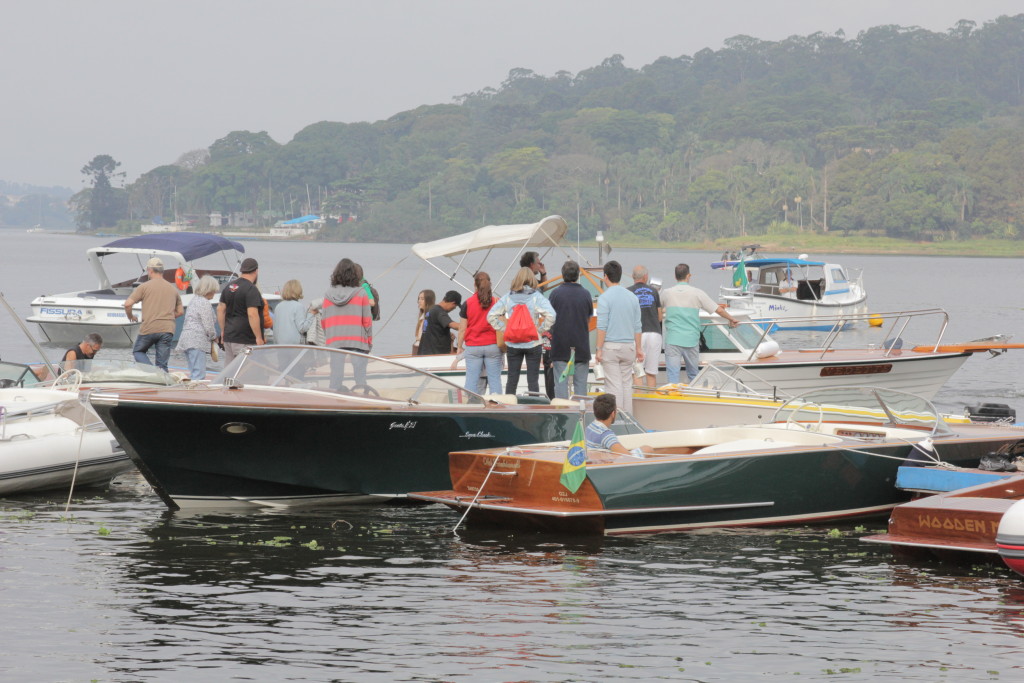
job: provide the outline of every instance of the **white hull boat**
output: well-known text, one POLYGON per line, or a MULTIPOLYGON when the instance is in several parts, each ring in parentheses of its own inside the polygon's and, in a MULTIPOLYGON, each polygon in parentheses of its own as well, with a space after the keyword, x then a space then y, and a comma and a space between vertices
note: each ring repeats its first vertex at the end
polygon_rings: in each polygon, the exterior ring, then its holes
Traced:
POLYGON ((712 262, 712 269, 730 270, 734 275, 731 287, 721 287, 721 298, 731 307, 751 309, 754 321, 771 323, 770 329, 801 330, 830 330, 833 324, 827 319, 831 316, 854 316, 868 313, 862 273, 859 269, 849 269, 839 264, 808 260, 804 255, 797 258, 757 258, 712 262))
MULTIPOLYGON (((831 319, 835 331, 818 347, 782 350, 761 325, 752 321, 749 312, 732 311, 732 315, 742 322, 737 328, 730 328, 726 320, 714 315, 702 315, 701 357, 702 366, 715 362, 726 362, 755 374, 759 381, 758 391, 769 396, 791 396, 827 386, 877 386, 917 394, 931 401, 945 383, 974 353, 985 352, 999 353, 1009 349, 1022 349, 1024 344, 1008 344, 1005 337, 999 336, 973 342, 949 344, 941 340, 948 322, 948 314, 940 309, 870 314, 872 318, 889 325, 885 333, 886 343, 865 348, 843 348, 838 345, 840 329, 856 324, 866 324, 868 315, 850 315, 831 319), (927 333, 922 329, 928 322, 939 325, 935 336, 928 335, 929 343, 904 349, 902 335, 927 333)), ((456 383, 464 383, 465 367, 461 359, 452 367, 455 355, 411 356, 398 358, 403 362, 442 376, 456 383)), ((589 380, 593 390, 601 384, 592 367, 589 380)), ((525 392, 525 368, 519 384, 520 392, 525 392)), ((659 383, 667 382, 662 364, 659 383)))
POLYGON ((80 400, 77 391, 12 387, 0 390, 0 496, 63 488, 106 484, 117 475, 135 468, 124 450, 91 409, 80 400))
MULTIPOLYGON (((123 238, 103 246, 87 249, 87 256, 98 281, 97 288, 40 296, 31 301, 32 315, 25 320, 38 325, 43 340, 55 344, 76 344, 90 333, 99 333, 107 346, 128 346, 133 344, 141 323, 141 303, 135 306, 137 322, 129 322, 123 304, 133 289, 146 280, 145 261, 154 256, 162 259, 165 265, 164 278, 173 283, 178 267, 192 273, 193 279, 206 274, 213 276, 223 285, 235 277, 241 253, 245 251, 244 245, 216 235, 184 232, 174 232, 123 238), (119 281, 108 272, 104 259, 113 255, 128 257, 122 259, 130 277, 119 281), (218 253, 224 254, 225 266, 219 269, 211 269, 192 264, 195 260, 218 253), (234 264, 228 257, 234 253, 234 264)), ((181 293, 183 306, 187 307, 193 295, 187 291, 181 293)), ((278 295, 264 294, 272 308, 279 299, 278 295)), ((183 319, 179 318, 176 339, 183 319)), ((220 298, 215 294, 214 303, 220 298)))

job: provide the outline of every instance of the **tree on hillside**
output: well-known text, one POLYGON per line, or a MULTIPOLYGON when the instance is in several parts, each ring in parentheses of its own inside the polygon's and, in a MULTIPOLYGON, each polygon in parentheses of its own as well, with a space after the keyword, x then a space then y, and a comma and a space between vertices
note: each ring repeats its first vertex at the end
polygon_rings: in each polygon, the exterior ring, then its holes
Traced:
POLYGON ((261 152, 275 150, 281 146, 272 139, 266 131, 255 133, 248 131, 233 131, 223 138, 217 140, 209 148, 210 162, 218 162, 238 156, 253 155, 261 152))
POLYGON ((87 203, 78 205, 85 209, 77 215, 79 230, 87 228, 94 230, 102 228, 113 227, 122 216, 124 203, 123 190, 115 189, 110 181, 123 178, 125 174, 116 170, 121 164, 108 155, 98 155, 81 169, 81 173, 91 179, 92 187, 88 194, 87 203))

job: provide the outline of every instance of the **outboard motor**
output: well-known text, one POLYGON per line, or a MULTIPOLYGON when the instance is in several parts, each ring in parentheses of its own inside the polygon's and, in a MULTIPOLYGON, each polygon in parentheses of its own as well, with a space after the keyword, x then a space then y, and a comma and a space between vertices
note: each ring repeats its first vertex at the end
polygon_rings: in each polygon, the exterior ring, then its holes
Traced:
POLYGON ((965 416, 973 422, 1002 422, 1011 424, 1016 421, 1016 411, 1007 404, 995 403, 988 403, 984 402, 976 405, 969 405, 964 407, 965 416))

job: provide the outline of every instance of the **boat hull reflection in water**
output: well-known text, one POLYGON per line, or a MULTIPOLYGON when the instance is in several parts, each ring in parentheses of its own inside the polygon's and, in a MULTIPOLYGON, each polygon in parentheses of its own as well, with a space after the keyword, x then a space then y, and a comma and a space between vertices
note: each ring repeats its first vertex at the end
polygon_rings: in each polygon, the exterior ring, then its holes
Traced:
POLYGON ((505 446, 566 438, 579 415, 575 407, 544 404, 514 405, 489 400, 431 374, 388 360, 342 350, 308 346, 266 346, 249 349, 226 368, 218 385, 143 391, 99 392, 91 400, 98 413, 119 439, 148 481, 170 507, 221 507, 239 505, 309 505, 344 502, 355 503, 403 496, 410 491, 449 487, 448 453, 454 450, 505 446))

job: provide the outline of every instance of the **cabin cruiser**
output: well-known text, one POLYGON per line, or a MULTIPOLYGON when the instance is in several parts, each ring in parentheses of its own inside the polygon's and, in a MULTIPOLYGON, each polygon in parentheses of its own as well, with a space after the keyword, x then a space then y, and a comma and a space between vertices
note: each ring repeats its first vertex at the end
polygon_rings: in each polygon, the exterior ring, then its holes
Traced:
POLYGON ((847 268, 840 264, 811 260, 803 254, 796 258, 761 258, 756 252, 757 245, 750 245, 743 248, 750 252, 750 258, 726 259, 712 263, 712 269, 721 269, 733 273, 731 285, 721 287, 721 298, 731 307, 753 309, 752 318, 758 322, 771 323, 769 329, 802 330, 830 330, 833 326, 828 320, 828 316, 867 314, 866 294, 861 270, 847 268))
MULTIPOLYGON (((26 321, 37 324, 43 340, 55 344, 72 344, 80 342, 88 333, 99 333, 108 346, 128 346, 133 343, 141 324, 141 303, 135 306, 135 322, 128 321, 123 304, 135 287, 147 280, 146 261, 152 257, 159 257, 165 263, 164 278, 180 286, 183 306, 187 307, 193 296, 183 277, 196 278, 210 274, 222 285, 235 278, 244 248, 242 244, 211 233, 169 232, 121 238, 102 246, 88 249, 86 255, 97 278, 97 288, 38 296, 31 302, 32 314, 26 321), (219 253, 225 260, 222 268, 213 268, 193 262, 219 253), (114 276, 108 268, 107 258, 114 256, 122 275, 114 276)), ((273 294, 263 294, 273 309, 280 297, 273 294)), ((179 333, 183 318, 178 318, 175 339, 179 333)))

